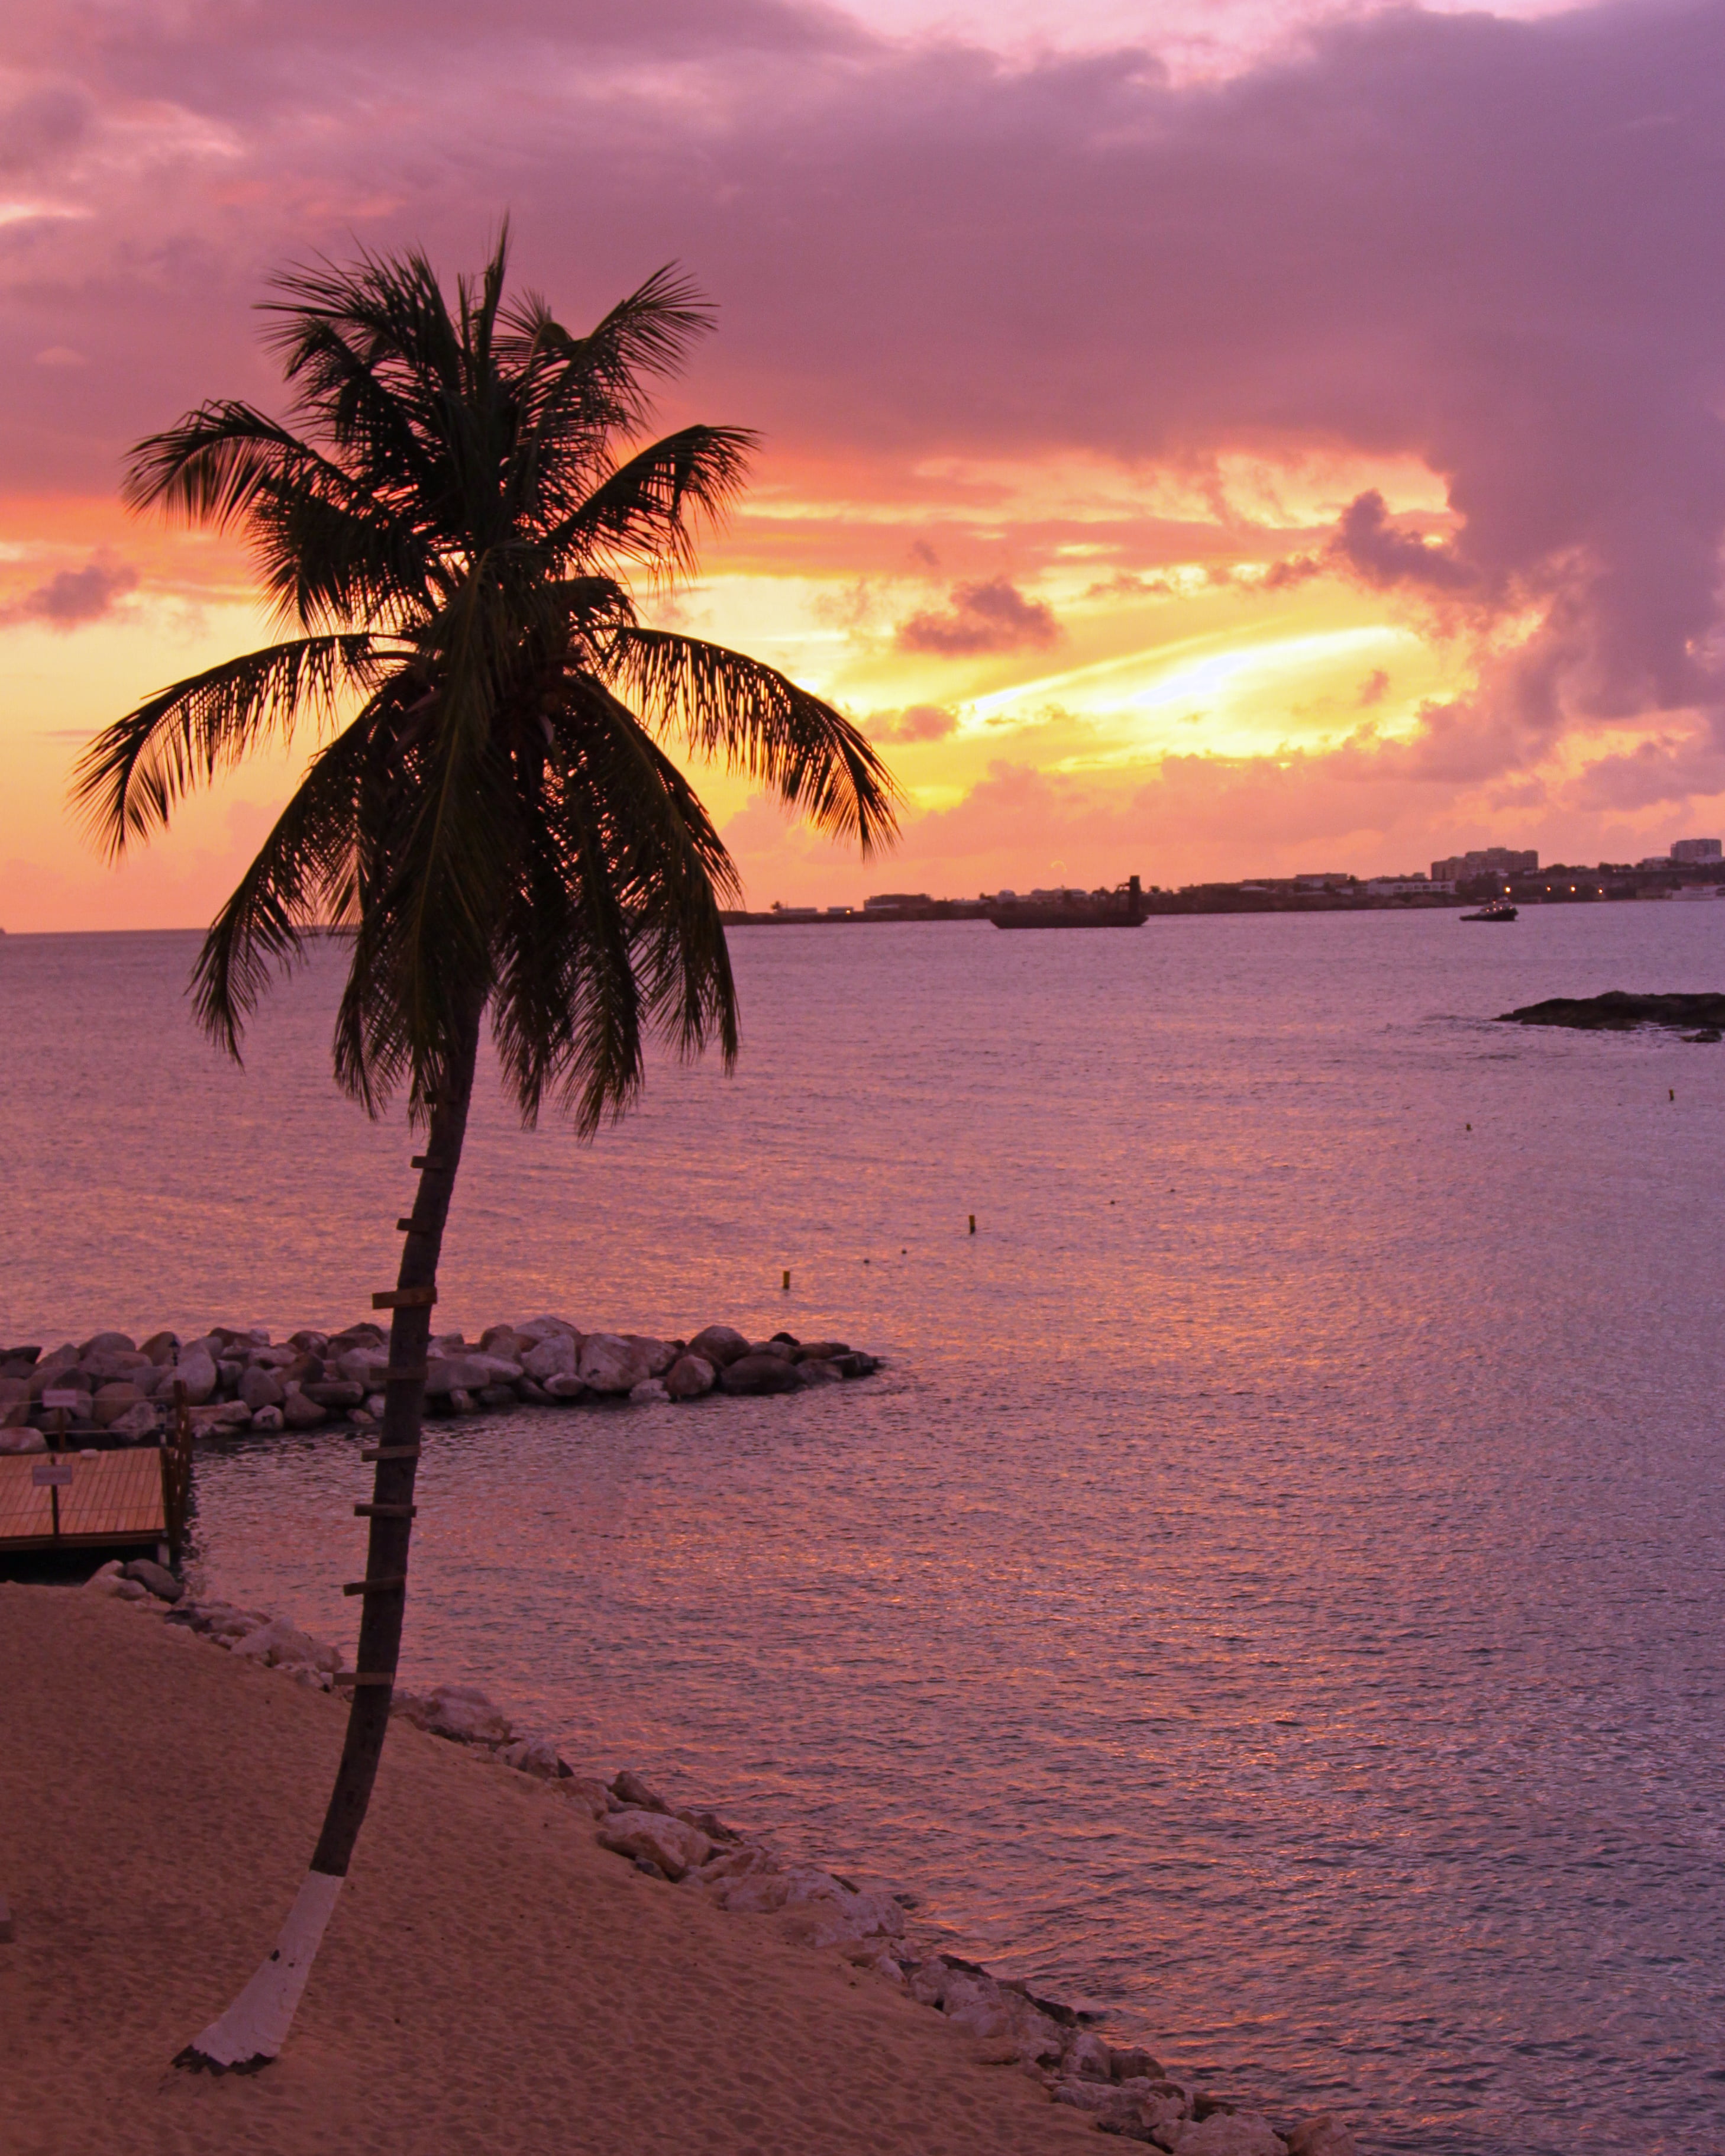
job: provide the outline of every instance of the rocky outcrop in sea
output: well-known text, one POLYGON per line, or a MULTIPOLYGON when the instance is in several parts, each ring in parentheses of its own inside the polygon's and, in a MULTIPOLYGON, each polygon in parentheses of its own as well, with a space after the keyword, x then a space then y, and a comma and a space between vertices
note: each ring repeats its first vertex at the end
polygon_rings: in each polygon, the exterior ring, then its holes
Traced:
POLYGON ((1614 990, 1587 998, 1553 998, 1500 1014, 1500 1022, 1597 1031, 1629 1031, 1646 1024, 1675 1029, 1691 1028, 1682 1037, 1691 1042, 1718 1043, 1725 1035, 1725 993, 1634 993, 1614 990))
MULTIPOLYGON (((332 1334, 302 1328, 276 1345, 264 1329, 219 1326, 193 1339, 161 1331, 141 1341, 112 1331, 45 1351, 39 1342, 0 1349, 0 1452, 43 1450, 50 1440, 96 1437, 106 1444, 155 1444, 162 1435, 182 1386, 196 1435, 312 1430, 332 1424, 369 1428, 382 1418, 388 1334, 368 1321, 332 1334)), ((427 1358, 426 1411, 435 1417, 526 1405, 551 1408, 787 1394, 873 1374, 880 1359, 834 1340, 804 1342, 785 1332, 753 1342, 732 1327, 709 1324, 688 1340, 581 1329, 562 1317, 542 1317, 522 1325, 493 1324, 470 1343, 459 1332, 434 1337, 427 1358)))

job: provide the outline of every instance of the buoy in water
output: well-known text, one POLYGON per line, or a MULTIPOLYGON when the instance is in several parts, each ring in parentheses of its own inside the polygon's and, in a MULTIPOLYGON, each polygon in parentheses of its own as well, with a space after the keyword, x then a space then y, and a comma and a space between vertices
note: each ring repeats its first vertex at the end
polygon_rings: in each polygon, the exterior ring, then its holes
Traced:
POLYGON ((971 1214, 968 1217, 968 1233, 973 1236, 977 1231, 975 1214, 971 1214))
POLYGON ((782 1291, 788 1291, 791 1285, 791 1274, 788 1269, 783 1270, 782 1281, 782 1291))

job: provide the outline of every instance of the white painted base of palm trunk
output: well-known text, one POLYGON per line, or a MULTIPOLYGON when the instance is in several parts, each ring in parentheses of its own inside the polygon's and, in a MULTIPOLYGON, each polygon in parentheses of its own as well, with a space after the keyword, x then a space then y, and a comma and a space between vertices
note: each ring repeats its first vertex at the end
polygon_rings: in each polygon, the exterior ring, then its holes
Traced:
POLYGON ((341 1877, 309 1871, 271 1953, 225 2013, 201 2032, 175 2061, 177 2066, 221 2071, 255 2069, 276 2058, 285 2041, 320 1943, 343 1883, 341 1877))

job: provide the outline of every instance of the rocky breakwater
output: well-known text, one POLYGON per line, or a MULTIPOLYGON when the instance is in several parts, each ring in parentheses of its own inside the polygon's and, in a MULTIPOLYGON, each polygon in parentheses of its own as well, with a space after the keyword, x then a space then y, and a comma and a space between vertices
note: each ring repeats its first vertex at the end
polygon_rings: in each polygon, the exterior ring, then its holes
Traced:
MULTIPOLYGON (((422 1695, 397 1692, 392 1712, 430 1733, 552 1785, 614 1856, 679 1892, 698 1892, 737 1917, 767 1923, 809 1948, 833 1953, 939 2013, 982 2061, 1031 2076, 1055 2102, 1089 2117, 1101 2133, 1178 2156, 1359 2156, 1351 2133, 1332 2115, 1274 2117, 1273 2108, 1200 2087, 1137 2044, 1111 2042, 1098 2030, 1097 2017, 1050 1999, 947 1949, 938 1934, 913 1921, 916 1899, 786 1857, 703 1808, 673 1804, 633 1770, 603 1778, 572 1768, 549 1738, 520 1727, 507 1711, 477 1686, 445 1683, 422 1695)), ((146 1560, 105 1566, 89 1583, 90 1591, 121 1597, 260 1667, 325 1691, 339 1683, 343 1656, 280 1618, 187 1593, 172 1573, 146 1560)))
MULTIPOLYGON (((182 1387, 196 1435, 311 1430, 333 1424, 368 1428, 382 1419, 388 1353, 385 1331, 367 1321, 334 1333, 302 1328, 277 1345, 264 1329, 218 1326, 193 1339, 162 1331, 141 1341, 116 1331, 45 1351, 39 1342, 0 1349, 0 1452, 40 1450, 61 1438, 118 1444, 157 1442, 182 1387)), ((464 1414, 525 1404, 544 1408, 619 1402, 692 1402, 715 1394, 747 1396, 787 1394, 873 1374, 880 1361, 838 1341, 802 1342, 786 1332, 753 1342, 733 1327, 711 1324, 686 1340, 581 1329, 565 1319, 545 1316, 522 1325, 494 1324, 470 1342, 457 1332, 433 1338, 427 1363, 426 1407, 431 1415, 464 1414)))

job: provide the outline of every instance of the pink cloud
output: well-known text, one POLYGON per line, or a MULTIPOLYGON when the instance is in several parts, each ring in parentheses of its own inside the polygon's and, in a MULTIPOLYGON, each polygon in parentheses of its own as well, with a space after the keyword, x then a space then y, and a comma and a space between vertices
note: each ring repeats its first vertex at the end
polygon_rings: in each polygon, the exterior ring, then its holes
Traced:
POLYGON ((1404 585, 1447 592, 1467 588, 1475 583, 1473 572, 1442 547, 1429 545, 1419 536, 1399 530, 1392 523, 1383 494, 1374 489, 1363 493, 1351 503, 1340 518, 1329 557, 1378 589, 1404 585))
POLYGON ((64 569, 0 607, 0 625, 38 622, 60 630, 69 630, 99 619, 111 611, 118 600, 139 585, 140 572, 131 564, 99 554, 80 569, 64 569))
POLYGON ((957 728, 957 715, 949 709, 922 704, 898 711, 871 712, 864 722, 870 738, 880 744, 914 744, 934 742, 950 737, 957 728))
POLYGON ((1050 608, 1044 603, 1028 600, 1006 577, 998 578, 956 586, 944 611, 916 613, 901 624, 896 639, 901 650, 943 656, 973 655, 1048 644, 1057 639, 1061 631, 1050 608))
POLYGON ((0 470, 13 486, 110 494, 126 443, 211 391, 273 396, 249 311, 272 267, 312 251, 423 239, 453 266, 471 261, 504 208, 516 214, 521 266, 578 321, 669 257, 685 260, 723 305, 723 326, 688 395, 704 413, 765 428, 778 470, 913 474, 931 456, 1085 453, 1198 472, 1228 449, 1331 449, 1422 459, 1447 483, 1455 529, 1438 549, 1360 499, 1337 537, 1353 570, 1385 588, 1502 601, 1542 624, 1524 650, 1486 665, 1468 702, 1430 720, 1421 752, 1433 782, 1519 769, 1578 721, 1687 712, 1725 732, 1718 556, 1725 530, 1725 12, 1710 2, 1581 8, 1532 23, 1398 8, 1340 22, 1223 81, 1175 82, 1142 49, 1003 59, 954 38, 891 42, 832 11, 750 0, 501 0, 479 18, 447 1, 265 10, 182 0, 113 9, 23 0, 0 28, 18 121, 6 140, 22 214, 0 229, 11 395, 0 422, 0 470), (84 368, 21 364, 52 350, 92 356, 84 368))

